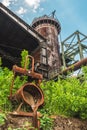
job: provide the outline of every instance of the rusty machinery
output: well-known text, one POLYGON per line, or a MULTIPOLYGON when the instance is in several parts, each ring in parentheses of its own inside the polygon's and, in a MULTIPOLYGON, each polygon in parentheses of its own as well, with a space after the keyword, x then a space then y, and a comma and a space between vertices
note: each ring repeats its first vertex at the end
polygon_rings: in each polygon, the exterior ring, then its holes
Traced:
POLYGON ((41 74, 34 72, 34 58, 32 56, 28 55, 29 56, 26 56, 25 64, 24 68, 19 67, 15 65, 13 67, 13 72, 14 76, 12 82, 12 84, 10 90, 10 100, 13 101, 14 101, 15 98, 17 100, 19 104, 17 105, 19 105, 15 112, 10 113, 13 115, 24 116, 28 116, 33 117, 33 126, 39 130, 38 120, 37 117, 41 114, 38 114, 37 110, 39 106, 43 104, 44 102, 44 97, 43 92, 40 87, 40 84, 43 78, 43 76, 41 74), (33 81, 34 79, 35 83, 35 84, 33 83, 29 83, 31 82, 26 83, 19 88, 16 92, 17 93, 13 94, 13 90, 14 82, 16 75, 19 75, 17 74, 24 75, 25 75, 33 81), (31 107, 32 111, 30 112, 25 112, 22 110, 21 109, 21 108, 23 104, 27 104, 31 107), (31 60, 31 69, 28 70, 26 67, 27 62, 30 58, 31 60))

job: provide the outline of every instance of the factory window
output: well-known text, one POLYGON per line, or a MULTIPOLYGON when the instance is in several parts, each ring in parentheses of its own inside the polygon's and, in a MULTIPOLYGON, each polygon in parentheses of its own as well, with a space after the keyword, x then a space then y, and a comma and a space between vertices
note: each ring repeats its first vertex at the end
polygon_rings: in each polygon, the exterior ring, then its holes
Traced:
POLYGON ((45 64, 46 64, 46 57, 42 57, 42 63, 45 64))
POLYGON ((46 48, 42 47, 41 55, 41 59, 43 64, 47 64, 47 52, 46 48))
POLYGON ((42 48, 42 55, 45 56, 46 56, 46 49, 44 48, 42 48))

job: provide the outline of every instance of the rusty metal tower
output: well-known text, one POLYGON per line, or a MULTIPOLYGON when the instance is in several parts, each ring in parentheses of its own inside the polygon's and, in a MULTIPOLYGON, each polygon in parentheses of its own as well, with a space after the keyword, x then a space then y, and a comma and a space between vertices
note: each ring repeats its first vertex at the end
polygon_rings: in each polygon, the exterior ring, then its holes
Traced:
POLYGON ((63 41, 61 42, 61 46, 62 60, 62 64, 64 68, 65 70, 65 68, 74 64, 83 59, 87 57, 87 36, 84 34, 78 31, 75 32, 69 36, 63 41))
POLYGON ((59 23, 58 19, 55 18, 55 11, 53 11, 50 16, 45 15, 41 17, 37 18, 34 19, 32 23, 32 27, 44 37, 46 38, 47 47, 45 51, 45 48, 42 49, 42 55, 43 55, 42 59, 45 63, 46 59, 46 55, 47 56, 47 60, 49 67, 49 73, 50 71, 49 75, 51 76, 60 71, 61 64, 60 55, 60 50, 58 38, 58 34, 60 33, 61 29, 60 23, 59 23), (46 52, 47 50, 47 54, 46 52))

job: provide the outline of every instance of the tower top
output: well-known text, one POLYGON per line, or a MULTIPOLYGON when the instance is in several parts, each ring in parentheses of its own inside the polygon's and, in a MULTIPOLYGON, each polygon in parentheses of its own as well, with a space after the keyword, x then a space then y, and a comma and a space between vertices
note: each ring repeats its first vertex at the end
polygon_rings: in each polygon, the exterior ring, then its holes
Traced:
POLYGON ((55 16, 56 10, 55 10, 51 13, 51 17, 54 18, 55 18, 55 16))
POLYGON ((55 16, 55 14, 56 10, 54 10, 50 15, 46 15, 46 14, 40 17, 36 18, 35 17, 32 23, 32 27, 34 28, 38 26, 39 25, 46 23, 48 23, 55 26, 57 28, 58 34, 59 34, 61 30, 61 26, 59 21, 55 16))

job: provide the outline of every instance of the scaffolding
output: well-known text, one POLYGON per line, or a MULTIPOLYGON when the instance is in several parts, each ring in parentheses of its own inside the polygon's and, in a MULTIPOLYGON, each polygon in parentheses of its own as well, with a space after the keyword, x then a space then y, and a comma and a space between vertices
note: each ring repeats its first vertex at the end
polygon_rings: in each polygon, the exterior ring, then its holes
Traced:
POLYGON ((68 37, 63 41, 61 43, 61 47, 62 61, 62 65, 64 69, 67 67, 72 65, 83 59, 87 57, 87 36, 82 33, 78 31, 75 32, 68 37))

